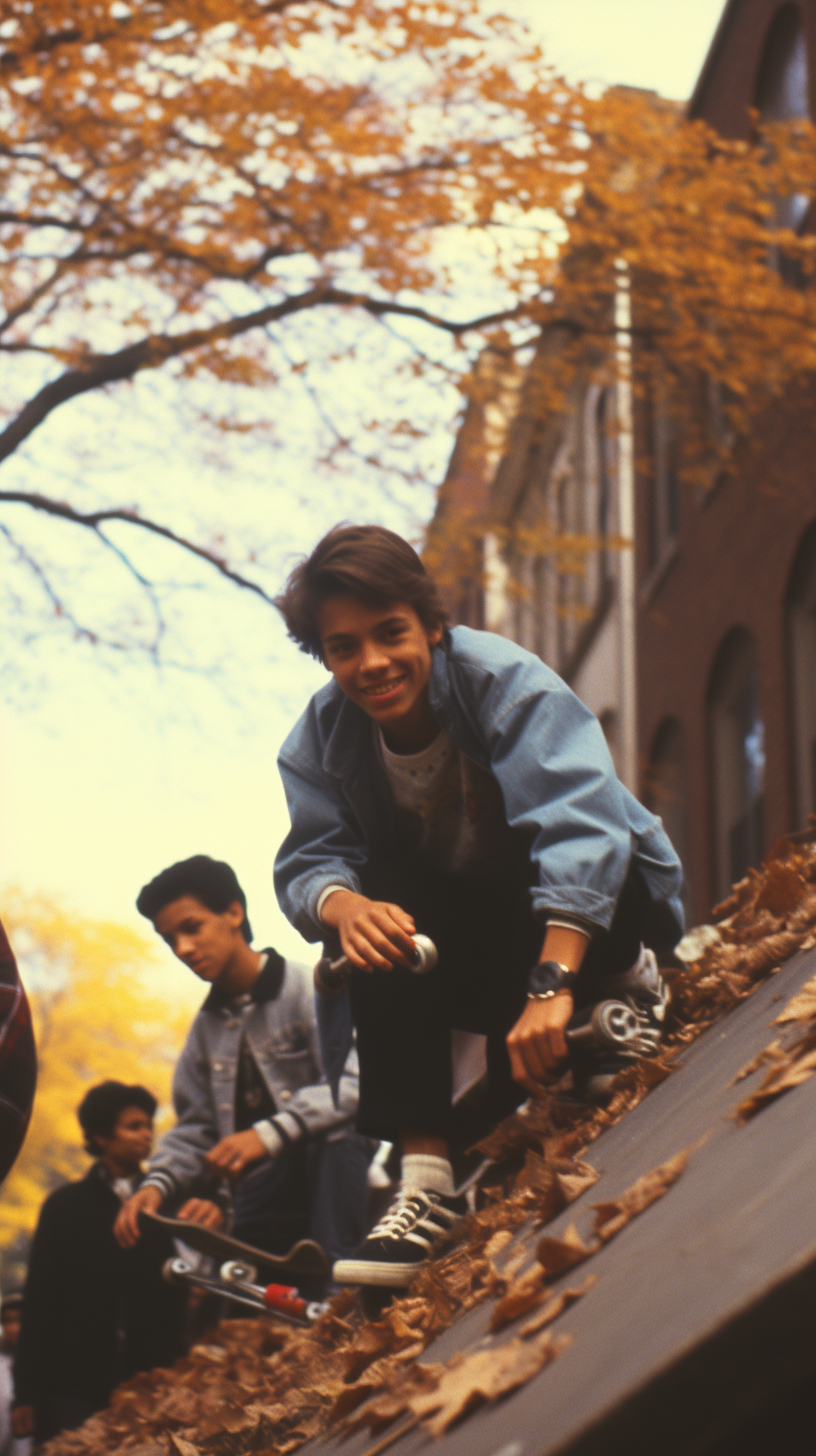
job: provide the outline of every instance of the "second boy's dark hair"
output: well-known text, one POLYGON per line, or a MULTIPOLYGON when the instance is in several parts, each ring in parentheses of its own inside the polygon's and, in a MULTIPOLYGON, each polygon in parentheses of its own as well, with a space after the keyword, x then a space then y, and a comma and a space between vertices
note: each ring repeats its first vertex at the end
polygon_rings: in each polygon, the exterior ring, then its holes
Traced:
POLYGON ((113 1080, 109 1080, 89 1089, 76 1112, 83 1132, 86 1151, 95 1156, 99 1156, 103 1150, 96 1140, 96 1136, 110 1137, 114 1131, 119 1117, 127 1108, 137 1107, 153 1118, 157 1107, 157 1100, 149 1090, 139 1084, 130 1086, 113 1080))
POLYGON ((405 603, 413 608, 427 631, 447 623, 447 615, 435 584, 412 547, 397 534, 381 526, 338 526, 325 535, 309 556, 300 562, 290 574, 283 592, 274 601, 282 614, 290 636, 302 650, 322 660, 322 649, 317 623, 320 608, 329 597, 343 595, 355 597, 375 607, 384 607, 396 602, 405 603))
POLYGON ((234 901, 240 903, 244 910, 244 919, 240 929, 247 943, 251 943, 253 936, 248 916, 246 896, 232 867, 225 862, 216 861, 205 855, 197 855, 174 864, 160 873, 141 890, 136 902, 136 907, 142 915, 154 922, 159 912, 172 902, 186 896, 194 898, 215 913, 223 913, 234 901))

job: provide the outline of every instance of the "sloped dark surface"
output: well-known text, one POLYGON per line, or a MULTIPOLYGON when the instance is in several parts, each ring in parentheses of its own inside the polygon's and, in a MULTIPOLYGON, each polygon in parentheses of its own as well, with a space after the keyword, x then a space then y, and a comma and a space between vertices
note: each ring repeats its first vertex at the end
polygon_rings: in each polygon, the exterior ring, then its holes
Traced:
MULTIPOLYGON (((552 1328, 572 1336, 569 1348, 514 1395, 471 1415, 436 1442, 420 1427, 387 1446, 397 1456, 431 1447, 442 1456, 633 1456, 764 1451, 794 1456, 816 1450, 816 1437, 799 1446, 791 1412, 810 1410, 802 1394, 816 1379, 816 1076, 784 1095, 743 1126, 733 1119, 734 1110, 767 1074, 764 1067, 734 1085, 736 1074, 777 1036, 787 1043, 802 1035, 802 1027, 776 1028, 773 1019, 816 969, 816 950, 799 954, 684 1051, 675 1073, 589 1147, 586 1156, 602 1175, 599 1182, 547 1227, 557 1236, 573 1221, 587 1241, 593 1228, 592 1204, 619 1196, 641 1175, 702 1139, 678 1183, 575 1272, 595 1274, 597 1282, 552 1328)), ((514 1325, 494 1336, 488 1332, 493 1301, 487 1301, 453 1324, 421 1356, 422 1362, 447 1361, 455 1352, 497 1346, 515 1334, 514 1325)), ((366 1432, 301 1447, 302 1451, 361 1456, 385 1439, 366 1432)), ((532 1257, 538 1235, 528 1226, 502 1256, 526 1239, 532 1257)), ((568 1273, 554 1284, 577 1282, 568 1273)))

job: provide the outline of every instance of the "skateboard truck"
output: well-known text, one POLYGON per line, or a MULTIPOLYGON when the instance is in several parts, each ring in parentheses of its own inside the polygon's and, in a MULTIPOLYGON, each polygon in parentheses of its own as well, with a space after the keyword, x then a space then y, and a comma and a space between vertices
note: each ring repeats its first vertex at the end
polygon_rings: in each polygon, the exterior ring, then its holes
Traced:
MULTIPOLYGON (((339 992, 345 989, 353 967, 346 954, 334 960, 327 956, 322 957, 317 963, 314 973, 314 984, 319 991, 339 992)), ((432 970, 437 963, 438 955, 435 945, 426 935, 418 934, 412 937, 415 949, 410 968, 416 974, 424 974, 432 970)))
POLYGON ((217 1275, 204 1275, 180 1255, 166 1260, 162 1270, 164 1279, 171 1284, 191 1285, 225 1297, 235 1302, 272 1315, 298 1325, 313 1324, 328 1308, 328 1303, 304 1300, 296 1287, 273 1283, 265 1286, 257 1283, 258 1274, 254 1266, 243 1261, 229 1260, 222 1264, 217 1275))

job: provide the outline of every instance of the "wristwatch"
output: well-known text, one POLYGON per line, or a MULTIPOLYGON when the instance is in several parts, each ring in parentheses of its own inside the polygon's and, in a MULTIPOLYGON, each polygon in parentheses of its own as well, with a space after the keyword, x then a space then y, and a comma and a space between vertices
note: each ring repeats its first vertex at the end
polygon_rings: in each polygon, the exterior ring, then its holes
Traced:
POLYGON ((562 990, 571 990, 570 984, 576 973, 564 964, 553 960, 548 960, 534 965, 528 976, 528 999, 543 1000, 552 998, 562 990))

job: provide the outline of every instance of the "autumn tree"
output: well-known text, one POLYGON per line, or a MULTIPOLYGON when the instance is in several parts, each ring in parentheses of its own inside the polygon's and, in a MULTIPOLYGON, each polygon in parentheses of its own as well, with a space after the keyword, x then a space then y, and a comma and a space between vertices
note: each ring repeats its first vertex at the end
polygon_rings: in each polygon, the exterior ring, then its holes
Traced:
POLYGON ((126 927, 71 916, 51 900, 9 892, 3 895, 3 920, 15 950, 32 1006, 39 1062, 38 1089, 31 1123, 21 1155, 4 1185, 0 1219, 0 1286, 5 1288, 21 1279, 28 1245, 43 1198, 62 1181, 82 1176, 88 1166, 75 1111, 88 1087, 107 1078, 147 1085, 160 1101, 159 1126, 165 1125, 172 1116, 169 1104, 172 1072, 190 1016, 155 991, 156 956, 151 944, 126 927))
MULTIPOLYGON (((268 425, 285 374, 294 372, 328 409, 330 395, 348 410, 347 378, 355 345, 377 391, 376 341, 399 338, 416 371, 467 390, 474 386, 473 360, 486 348, 511 361, 555 335, 559 348, 536 348, 543 388, 556 406, 581 349, 611 355, 616 268, 627 267, 636 295, 635 335, 649 366, 667 372, 679 398, 690 398, 704 376, 716 379, 735 428, 814 363, 813 293, 768 264, 773 249, 796 259, 800 281, 812 271, 811 241, 779 228, 774 198, 811 191, 816 154, 808 126, 778 127, 752 145, 725 142, 677 110, 619 90, 593 100, 555 74, 528 35, 473 0, 256 0, 226 7, 218 0, 8 1, 0 8, 5 105, 0 116, 0 165, 3 175, 0 350, 6 361, 0 458, 6 464, 69 403, 156 370, 185 382, 209 378, 233 390, 222 425, 240 430, 268 425)), ((178 546, 267 602, 274 585, 228 547, 190 529, 190 502, 166 502, 160 515, 116 499, 71 498, 16 482, 0 492, 5 544, 73 630, 93 634, 59 597, 27 536, 27 519, 46 515, 92 537, 153 596, 157 627, 142 643, 154 651, 161 636, 162 602, 134 542, 148 535, 178 546)), ((403 440, 407 474, 418 423, 407 386, 403 417, 359 421, 371 461, 382 460, 378 424, 403 440)), ((697 468, 708 445, 690 430, 687 467, 697 468)), ((450 426, 455 409, 443 393, 438 417, 450 426)), ((338 431, 334 451, 348 449, 354 430, 338 431)))

